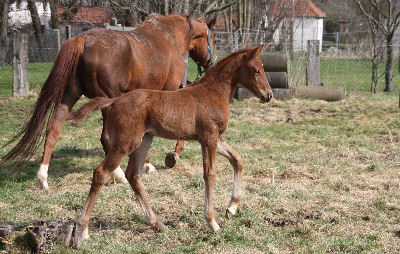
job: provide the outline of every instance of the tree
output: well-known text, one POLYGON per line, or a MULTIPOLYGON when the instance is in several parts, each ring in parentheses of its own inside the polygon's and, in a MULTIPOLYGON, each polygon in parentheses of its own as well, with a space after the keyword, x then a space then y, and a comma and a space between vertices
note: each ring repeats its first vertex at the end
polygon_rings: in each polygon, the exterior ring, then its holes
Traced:
POLYGON ((49 0, 50 9, 51 13, 51 25, 53 29, 59 29, 59 25, 57 11, 58 0, 49 0))
POLYGON ((340 30, 340 26, 339 22, 336 19, 330 18, 325 21, 325 29, 327 33, 332 33, 341 31, 340 30))
POLYGON ((5 0, 1 3, 0 4, 0 37, 5 37, 7 36, 8 18, 9 4, 9 0, 5 0))
POLYGON ((385 92, 393 92, 393 79, 394 57, 394 37, 397 30, 400 24, 400 5, 399 1, 393 0, 355 0, 359 8, 363 14, 378 30, 382 33, 385 38, 386 44, 386 54, 385 83, 385 92))

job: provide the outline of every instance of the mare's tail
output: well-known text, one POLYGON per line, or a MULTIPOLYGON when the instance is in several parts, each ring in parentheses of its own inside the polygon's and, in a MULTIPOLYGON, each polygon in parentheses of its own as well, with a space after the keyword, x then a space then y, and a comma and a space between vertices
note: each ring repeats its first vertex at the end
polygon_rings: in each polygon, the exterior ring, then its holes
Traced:
POLYGON ((63 45, 48 77, 42 88, 33 110, 29 121, 24 126, 22 130, 6 144, 3 147, 7 146, 19 139, 17 145, 0 160, 0 165, 10 160, 19 159, 19 164, 21 165, 32 157, 44 139, 44 133, 43 129, 47 119, 51 119, 55 109, 60 103, 69 80, 74 77, 79 59, 83 52, 85 39, 79 36, 70 39, 63 45))
POLYGON ((68 115, 67 120, 73 124, 78 124, 82 122, 88 118, 94 111, 101 109, 110 105, 114 102, 114 99, 102 97, 96 97, 84 105, 79 109, 78 110, 73 112, 68 115))

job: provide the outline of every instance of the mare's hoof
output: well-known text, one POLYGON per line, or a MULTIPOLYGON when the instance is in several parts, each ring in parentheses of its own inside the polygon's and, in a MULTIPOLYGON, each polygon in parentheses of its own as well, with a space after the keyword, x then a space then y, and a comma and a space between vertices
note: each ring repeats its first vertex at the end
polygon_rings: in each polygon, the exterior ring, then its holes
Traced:
POLYGON ((171 153, 168 153, 165 159, 165 163, 166 167, 171 168, 173 168, 176 164, 177 160, 179 159, 179 155, 178 154, 174 152, 169 152, 171 153))

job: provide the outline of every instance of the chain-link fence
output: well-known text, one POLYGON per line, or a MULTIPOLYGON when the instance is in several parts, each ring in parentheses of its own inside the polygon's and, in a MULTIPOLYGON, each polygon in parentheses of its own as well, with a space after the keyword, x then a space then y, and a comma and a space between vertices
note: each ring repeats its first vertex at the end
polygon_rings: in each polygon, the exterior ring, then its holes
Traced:
MULTIPOLYGON (((372 51, 370 43, 359 34, 325 34, 320 55, 320 75, 321 83, 326 86, 343 86, 348 93, 370 92, 371 86, 372 62, 371 64, 372 51)), ((52 30, 37 38, 34 34, 29 35, 28 49, 29 61, 29 83, 31 91, 38 92, 48 75, 58 52, 57 40, 52 30)), ((215 42, 217 55, 221 57, 235 50, 248 46, 256 46, 264 43, 264 53, 276 54, 289 52, 291 45, 283 44, 267 43, 268 36, 265 32, 254 30, 245 30, 232 33, 220 32, 215 32, 215 42)), ((0 97, 12 96, 12 80, 13 38, 10 36, 6 38, 0 38, 0 97)), ((289 62, 288 81, 290 86, 306 85, 306 75, 307 51, 295 51, 292 58, 289 62)), ((382 91, 385 86, 385 63, 386 59, 385 48, 382 48, 378 71, 378 91, 382 91)), ((398 70, 399 49, 398 42, 394 48, 394 58, 393 79, 394 89, 399 89, 400 77, 398 70)), ((294 41, 293 49, 296 49, 296 45, 305 43, 294 41)), ((65 39, 62 35, 60 39, 62 44, 65 39)))

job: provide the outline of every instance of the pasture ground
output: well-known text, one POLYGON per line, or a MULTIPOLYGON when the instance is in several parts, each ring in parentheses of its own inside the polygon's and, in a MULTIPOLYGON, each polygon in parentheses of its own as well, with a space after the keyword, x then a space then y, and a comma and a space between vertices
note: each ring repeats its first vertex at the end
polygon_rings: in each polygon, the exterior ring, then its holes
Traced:
MULTIPOLYGON (((200 147, 196 142, 187 142, 181 159, 174 169, 165 169, 163 163, 165 154, 174 148, 175 142, 156 138, 149 155, 159 172, 144 175, 144 183, 149 194, 153 208, 161 220, 168 226, 169 230, 163 233, 155 233, 147 226, 142 212, 133 192, 128 185, 110 183, 104 186, 98 198, 90 225, 90 239, 84 242, 78 251, 56 244, 49 251, 53 253, 400 253, 400 114, 397 94, 386 94, 350 96, 339 102, 327 102, 316 100, 304 100, 272 101, 268 104, 259 104, 256 99, 232 104, 229 126, 223 137, 241 154, 244 162, 243 181, 243 199, 240 205, 240 211, 230 222, 224 215, 230 198, 233 176, 229 163, 223 157, 217 156, 217 181, 215 191, 216 218, 222 229, 216 234, 209 232, 203 215, 204 188, 200 147)), ((77 128, 66 124, 54 153, 49 172, 50 191, 46 192, 39 191, 36 179, 36 171, 40 162, 40 152, 24 167, 15 169, 8 166, 0 167, 0 224, 41 219, 74 218, 79 215, 88 193, 93 170, 104 158, 99 140, 101 132, 101 115, 97 112, 77 128)), ((15 135, 27 118, 36 97, 23 99, 0 99, 0 145, 4 144, 15 135)), ((0 252, 9 253, 25 252, 21 231, 8 243, 0 244, 0 252)), ((7 153, 7 149, 0 150, 0 155, 7 153)), ((126 168, 127 159, 121 167, 126 168)))

